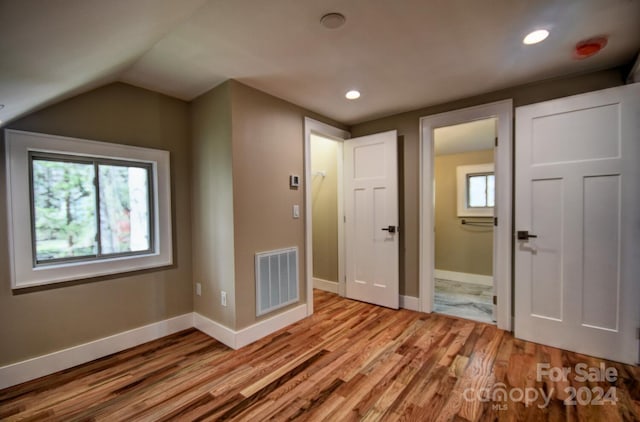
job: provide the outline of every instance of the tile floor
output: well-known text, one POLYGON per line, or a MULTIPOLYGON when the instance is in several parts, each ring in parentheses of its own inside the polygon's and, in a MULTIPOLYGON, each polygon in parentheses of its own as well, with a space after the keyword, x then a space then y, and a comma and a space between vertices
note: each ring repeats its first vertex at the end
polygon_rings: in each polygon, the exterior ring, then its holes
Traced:
POLYGON ((483 285, 440 279, 435 279, 435 293, 434 308, 435 312, 487 323, 494 323, 492 316, 492 287, 483 285))

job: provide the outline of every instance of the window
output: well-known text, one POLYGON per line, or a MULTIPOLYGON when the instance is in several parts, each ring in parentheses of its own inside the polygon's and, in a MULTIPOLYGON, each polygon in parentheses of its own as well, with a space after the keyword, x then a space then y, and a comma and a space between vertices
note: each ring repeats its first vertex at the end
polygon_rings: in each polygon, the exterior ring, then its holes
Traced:
POLYGON ((494 164, 485 164, 458 166, 456 170, 457 174, 457 217, 489 217, 493 216, 493 209, 495 205, 495 185, 494 164))
POLYGON ((151 165, 143 163, 86 158, 82 159, 71 156, 37 153, 31 152, 30 156, 31 172, 31 231, 33 240, 35 264, 39 265, 74 260, 101 259, 119 255, 154 252, 151 238, 153 222, 151 187, 151 165))
POLYGON ((482 174, 473 174, 467 175, 467 208, 490 208, 494 206, 495 184, 495 177, 493 173, 486 173, 482 174))
POLYGON ((18 288, 168 265, 172 263, 169 173, 169 154, 165 151, 16 131, 6 131, 7 173, 10 219, 9 225, 12 259, 12 287, 18 288))

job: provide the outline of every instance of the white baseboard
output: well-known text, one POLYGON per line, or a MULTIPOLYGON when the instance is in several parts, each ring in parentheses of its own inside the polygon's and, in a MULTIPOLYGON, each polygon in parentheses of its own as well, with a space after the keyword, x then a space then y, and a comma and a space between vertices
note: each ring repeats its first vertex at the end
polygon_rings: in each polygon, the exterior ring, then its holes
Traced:
POLYGON ((194 312, 194 327, 230 347, 234 349, 239 349, 289 325, 307 317, 307 305, 303 304, 296 307, 237 331, 231 329, 194 312))
POLYGON ((414 311, 420 311, 419 306, 419 298, 417 297, 400 295, 400 308, 402 308, 414 311))
POLYGON ((434 277, 438 279, 448 280, 468 283, 477 284, 488 286, 493 286, 493 277, 491 276, 466 273, 434 269, 434 277))
POLYGON ((235 340, 236 332, 233 330, 194 311, 193 315, 194 327, 200 331, 217 340, 229 347, 236 349, 235 344, 235 340))
POLYGON ((242 329, 236 332, 236 348, 241 348, 281 329, 307 317, 307 308, 306 303, 298 306, 267 319, 258 322, 248 327, 242 329))
POLYGON ((2 389, 95 360, 186 329, 194 327, 224 344, 234 349, 238 349, 256 341, 278 330, 305 318, 307 314, 307 305, 303 304, 237 331, 233 330, 194 312, 154 323, 83 344, 58 351, 45 355, 0 367, 0 389, 2 389))
POLYGON ((336 282, 317 278, 313 278, 313 288, 338 294, 338 283, 336 282))
POLYGON ((0 367, 0 389, 8 387, 91 361, 177 332, 193 327, 193 312, 161 321, 86 343, 16 363, 0 367))

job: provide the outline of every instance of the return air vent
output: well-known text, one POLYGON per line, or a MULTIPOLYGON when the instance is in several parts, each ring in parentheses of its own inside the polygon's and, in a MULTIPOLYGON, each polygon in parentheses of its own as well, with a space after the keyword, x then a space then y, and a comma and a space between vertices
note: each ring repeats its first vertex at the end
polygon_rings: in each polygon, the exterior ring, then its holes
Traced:
POLYGON ((297 247, 290 248, 258 253, 255 256, 256 280, 256 315, 260 316, 299 300, 298 285, 298 252, 297 247))

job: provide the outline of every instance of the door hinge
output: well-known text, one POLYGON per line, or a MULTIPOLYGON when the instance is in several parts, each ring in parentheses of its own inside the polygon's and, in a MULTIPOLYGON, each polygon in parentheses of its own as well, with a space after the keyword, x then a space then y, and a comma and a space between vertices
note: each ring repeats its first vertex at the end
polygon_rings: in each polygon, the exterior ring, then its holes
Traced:
POLYGON ((498 147, 498 137, 495 137, 495 147, 498 147))
POLYGON ((493 298, 493 304, 496 305, 497 305, 498 299, 496 295, 494 295, 493 298))
POLYGON ((638 328, 637 329, 636 337, 639 341, 640 339, 640 327, 638 328))
POLYGON ((494 226, 496 226, 497 228, 498 224, 498 217, 494 217, 494 226))

